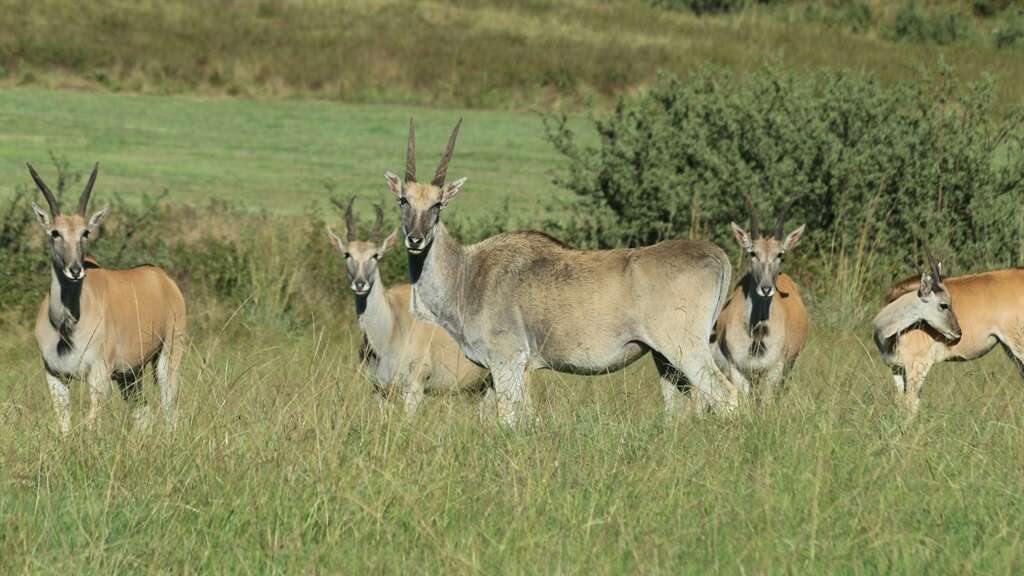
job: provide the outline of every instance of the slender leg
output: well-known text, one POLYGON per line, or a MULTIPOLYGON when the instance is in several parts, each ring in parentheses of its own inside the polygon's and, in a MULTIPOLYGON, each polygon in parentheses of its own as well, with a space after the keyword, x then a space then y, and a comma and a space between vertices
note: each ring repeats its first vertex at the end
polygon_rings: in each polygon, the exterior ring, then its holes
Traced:
POLYGON ((136 429, 144 429, 148 427, 150 421, 149 414, 149 408, 142 394, 142 382, 143 374, 141 370, 139 373, 131 373, 120 375, 115 377, 125 401, 130 406, 133 422, 136 429))
POLYGON ((733 411, 738 407, 739 399, 739 392, 737 387, 725 377, 715 364, 709 349, 705 348, 680 359, 680 368, 686 376, 709 402, 713 410, 727 413, 733 411))
POLYGON ((778 363, 767 370, 761 377, 761 382, 760 399, 765 405, 770 405, 774 402, 779 384, 782 381, 786 368, 784 361, 779 361, 778 363))
POLYGON ((91 367, 87 378, 90 390, 90 408, 86 420, 86 425, 87 429, 91 430, 95 429, 100 410, 109 395, 111 384, 110 371, 101 363, 97 363, 91 367))
POLYGON ((682 415, 685 404, 685 400, 683 396, 683 387, 689 384, 682 373, 668 361, 666 357, 658 352, 652 350, 652 355, 659 374, 666 418, 670 420, 682 415))
POLYGON ((404 403, 406 416, 411 417, 415 415, 424 397, 425 380, 427 371, 426 367, 422 367, 416 370, 414 374, 406 385, 404 391, 404 403))
POLYGON ((525 388, 525 359, 521 356, 505 362, 501 362, 493 372, 495 393, 497 398, 498 412, 502 422, 507 425, 514 425, 525 417, 529 417, 532 407, 525 388))
POLYGON ((735 363, 727 358, 721 349, 720 345, 712 344, 712 352, 715 364, 724 375, 730 380, 741 396, 748 397, 751 392, 751 385, 749 381, 737 367, 735 363))
POLYGON ((906 393, 906 384, 905 371, 902 366, 893 366, 892 371, 896 391, 897 399, 901 399, 906 393))
POLYGON ((156 377, 160 394, 161 407, 168 429, 175 430, 177 423, 177 402, 179 369, 183 350, 182 346, 173 346, 163 350, 157 359, 156 368, 156 377))
POLYGON ((58 428, 62 436, 66 436, 70 431, 70 399, 68 386, 66 382, 54 375, 47 372, 46 377, 47 382, 50 392, 53 405, 58 421, 58 428))
POLYGON ((1020 375, 1024 378, 1024 347, 1018 346, 1012 346, 1008 344, 1004 344, 1003 347, 1008 356, 1014 363, 1017 368, 1020 375))
POLYGON ((906 391, 904 395, 904 407, 906 408, 909 418, 915 416, 919 408, 920 400, 920 393, 925 379, 933 363, 930 359, 919 359, 914 361, 907 367, 906 378, 906 391))
POLYGON ((484 389, 482 397, 478 409, 478 415, 481 421, 489 421, 497 415, 497 395, 494 388, 493 382, 489 382, 484 389))

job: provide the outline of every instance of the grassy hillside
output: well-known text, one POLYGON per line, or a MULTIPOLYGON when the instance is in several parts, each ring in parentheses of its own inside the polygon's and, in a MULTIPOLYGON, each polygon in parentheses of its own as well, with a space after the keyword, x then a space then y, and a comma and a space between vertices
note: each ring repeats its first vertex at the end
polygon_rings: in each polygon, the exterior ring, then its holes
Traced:
POLYGON ((97 160, 103 165, 97 198, 119 194, 131 198, 168 189, 173 200, 198 201, 212 198, 236 201, 248 206, 296 213, 312 204, 326 206, 325 180, 333 183, 338 193, 381 201, 389 194, 382 176, 386 168, 402 174, 409 117, 417 118, 418 165, 426 177, 431 174, 457 118, 466 118, 449 174, 471 177, 460 200, 460 210, 475 215, 508 201, 514 209, 536 214, 538 203, 559 195, 550 178, 558 160, 544 138, 541 118, 533 113, 453 111, 395 106, 347 105, 321 101, 271 101, 101 94, 90 92, 13 88, 0 91, 0 117, 5 118, 0 134, 0 195, 31 184, 24 161, 48 168, 48 150, 67 157, 75 170, 85 171, 97 160))
MULTIPOLYGON (((990 71, 1002 76, 1002 102, 1017 101, 1024 85, 1024 58, 1020 49, 997 49, 985 30, 979 40, 940 45, 893 41, 878 30, 891 24, 902 2, 858 2, 817 5, 804 2, 754 7, 733 14, 697 16, 687 10, 668 10, 646 0, 515 0, 430 1, 370 0, 356 3, 273 0, 254 2, 214 1, 210 2, 98 0, 84 5, 63 0, 3 0, 0 5, 0 75, 8 85, 23 83, 141 92, 300 96, 349 101, 406 103, 483 108, 517 108, 579 102, 591 96, 604 100, 650 82, 660 70, 684 74, 710 64, 743 70, 759 66, 766 57, 783 56, 789 66, 801 69, 841 65, 872 70, 888 81, 905 77, 920 63, 932 64, 941 56, 971 80, 990 71), (843 8, 846 4, 870 6, 866 31, 851 30, 843 8)), ((957 2, 955 9, 970 15, 969 2, 957 2)))

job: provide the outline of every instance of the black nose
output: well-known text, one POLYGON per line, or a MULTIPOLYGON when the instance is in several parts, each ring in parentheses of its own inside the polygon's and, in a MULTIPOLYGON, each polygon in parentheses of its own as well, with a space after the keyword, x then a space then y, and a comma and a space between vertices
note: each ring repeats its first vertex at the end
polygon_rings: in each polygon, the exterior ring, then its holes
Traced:
POLYGON ((80 276, 82 271, 82 267, 81 266, 77 264, 73 264, 69 269, 72 275, 76 277, 80 276))
POLYGON ((423 241, 423 237, 418 236, 409 235, 411 236, 407 236, 407 241, 410 247, 419 247, 423 241))
POLYGON ((366 285, 364 281, 358 280, 354 282, 355 288, 358 290, 363 290, 365 286, 366 285))

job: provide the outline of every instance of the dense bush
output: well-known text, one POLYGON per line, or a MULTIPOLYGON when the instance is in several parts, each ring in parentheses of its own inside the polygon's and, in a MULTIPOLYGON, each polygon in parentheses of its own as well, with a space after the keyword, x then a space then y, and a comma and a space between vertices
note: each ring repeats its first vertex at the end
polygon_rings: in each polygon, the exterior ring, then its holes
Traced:
POLYGON ((689 10, 698 15, 707 14, 718 14, 738 11, 747 6, 749 0, 651 0, 651 4, 659 7, 677 10, 689 10))
POLYGON ((1024 45, 1024 11, 1018 10, 1009 15, 994 32, 993 36, 995 44, 997 48, 1004 48, 1024 45))
POLYGON ((808 278, 819 278, 820 294, 844 299, 845 314, 856 314, 881 283, 910 270, 905 263, 931 252, 945 259, 951 270, 962 271, 1019 264, 1022 250, 1021 203, 1024 198, 1024 160, 1020 109, 999 120, 991 111, 993 86, 989 83, 960 87, 946 69, 893 87, 883 87, 870 76, 849 72, 825 71, 806 76, 784 71, 776 66, 743 77, 709 70, 684 82, 669 76, 638 97, 623 99, 611 113, 591 116, 600 143, 584 147, 563 118, 548 118, 548 137, 568 160, 568 170, 557 180, 575 194, 575 218, 552 224, 564 238, 576 244, 593 247, 636 246, 678 236, 707 237, 731 248, 728 221, 746 222, 747 214, 742 193, 751 194, 765 219, 787 200, 797 200, 790 217, 791 224, 807 223, 810 233, 797 255, 808 278))
POLYGON ((883 27, 881 31, 884 37, 891 40, 918 43, 930 43, 942 45, 967 40, 975 36, 973 24, 970 18, 956 11, 933 12, 921 9, 914 0, 910 0, 898 11, 893 22, 883 27))

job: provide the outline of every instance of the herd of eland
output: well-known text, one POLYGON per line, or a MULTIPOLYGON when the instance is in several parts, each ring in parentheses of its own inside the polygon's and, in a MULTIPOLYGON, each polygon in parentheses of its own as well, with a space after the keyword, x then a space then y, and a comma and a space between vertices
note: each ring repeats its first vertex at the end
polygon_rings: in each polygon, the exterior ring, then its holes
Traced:
MULTIPOLYGON (((731 264, 725 252, 710 241, 670 239, 648 246, 610 250, 577 250, 539 231, 501 233, 471 245, 462 244, 446 229, 442 216, 467 182, 465 177, 448 182, 447 174, 462 120, 454 128, 430 182, 417 180, 414 125, 410 120, 403 178, 387 170, 384 178, 397 206, 400 228, 383 237, 384 209, 376 205, 376 224, 369 240, 358 240, 351 199, 345 208, 345 239, 328 227, 328 241, 344 257, 363 338, 360 360, 382 404, 389 393, 401 394, 407 414, 415 413, 426 392, 478 391, 481 414, 512 425, 533 413, 527 382, 535 369, 593 376, 619 370, 650 353, 658 372, 666 412, 732 412, 748 396, 769 402, 804 347, 810 322, 796 281, 781 270, 785 255, 801 241, 804 225, 785 233, 786 205, 780 209, 773 231, 765 236, 749 195, 750 230, 732 223, 734 238, 750 259, 750 270, 733 286, 731 264), (377 262, 396 244, 400 233, 408 258, 409 282, 388 288, 382 282, 377 262)), ((153 369, 167 426, 174 428, 178 373, 186 339, 186 305, 181 290, 163 269, 146 265, 120 270, 104 268, 87 255, 90 240, 110 210, 106 207, 89 214, 89 201, 99 168, 94 167, 74 212, 69 214, 30 164, 29 172, 50 208, 31 205, 51 252, 51 282, 38 310, 35 333, 61 433, 70 431, 69 380, 84 377, 90 389, 89 428, 115 381, 139 426, 150 420, 140 384, 146 367, 153 369)), ((900 401, 913 415, 926 374, 936 361, 976 359, 1000 344, 1024 374, 1024 270, 1010 269, 943 279, 939 263, 932 270, 893 285, 874 321, 874 339, 885 363, 892 368, 900 401)))

